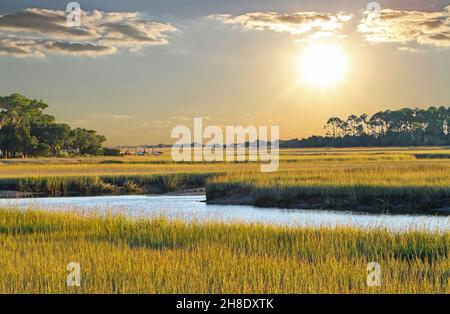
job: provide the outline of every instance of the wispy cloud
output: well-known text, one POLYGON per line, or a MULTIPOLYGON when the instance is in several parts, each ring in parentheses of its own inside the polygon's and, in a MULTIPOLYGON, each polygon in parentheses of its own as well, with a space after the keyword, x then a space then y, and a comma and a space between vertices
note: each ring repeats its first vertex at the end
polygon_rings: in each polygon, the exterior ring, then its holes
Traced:
POLYGON ((148 129, 164 129, 171 128, 179 124, 189 126, 193 125, 193 119, 199 117, 203 119, 204 126, 208 124, 208 122, 206 122, 212 118, 208 116, 198 116, 194 117, 184 116, 180 115, 182 116, 170 116, 165 119, 161 119, 149 121, 140 124, 140 127, 148 129))
POLYGON ((82 119, 71 119, 73 120, 63 121, 63 123, 66 123, 73 126, 81 126, 86 124, 87 122, 86 120, 82 119))
POLYGON ((411 11, 385 9, 381 11, 378 18, 373 16, 370 12, 364 12, 364 17, 358 27, 359 32, 363 33, 367 41, 373 43, 387 43, 389 42, 407 44, 414 43, 424 45, 431 45, 437 47, 450 47, 450 5, 443 11, 433 12, 411 11))
POLYGON ((309 39, 311 40, 326 37, 332 37, 336 35, 339 30, 343 27, 344 23, 348 21, 352 18, 351 14, 342 13, 314 12, 296 12, 288 14, 284 14, 275 12, 253 12, 237 16, 233 16, 228 14, 218 14, 208 16, 208 19, 216 20, 226 24, 241 26, 245 29, 266 30, 287 33, 294 35, 300 36, 304 39, 309 39))
POLYGON ((94 114, 92 116, 95 118, 114 119, 117 120, 125 120, 134 118, 133 116, 124 114, 94 114))
POLYGON ((165 120, 153 120, 151 121, 145 122, 140 124, 141 127, 147 129, 165 129, 170 127, 171 125, 171 123, 169 121, 165 120))
POLYGON ((133 51, 139 50, 146 46, 157 45, 163 45, 168 43, 168 33, 176 31, 175 27, 167 23, 156 22, 145 19, 142 13, 130 12, 81 11, 81 27, 71 27, 67 26, 66 11, 28 8, 13 14, 0 15, 0 55, 11 55, 19 57, 42 57, 50 53, 91 56, 108 55, 116 53, 120 47, 133 51))
POLYGON ((12 39, 0 39, 0 56, 5 55, 12 55, 16 57, 44 57, 43 49, 42 44, 35 40, 30 40, 18 38, 12 39))
POLYGON ((178 122, 188 121, 192 120, 192 118, 185 116, 172 116, 168 118, 169 121, 173 121, 178 122))

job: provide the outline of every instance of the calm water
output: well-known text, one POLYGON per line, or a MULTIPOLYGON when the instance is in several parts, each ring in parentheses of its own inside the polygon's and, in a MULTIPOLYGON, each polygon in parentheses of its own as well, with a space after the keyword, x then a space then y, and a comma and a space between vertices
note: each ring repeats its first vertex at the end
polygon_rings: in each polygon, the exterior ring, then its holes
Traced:
POLYGON ((31 208, 44 208, 48 210, 65 210, 87 212, 95 211, 101 213, 121 213, 133 217, 147 217, 162 216, 190 221, 194 220, 199 221, 209 220, 225 222, 240 221, 238 222, 273 224, 292 226, 352 226, 364 228, 383 227, 393 230, 405 230, 411 228, 415 228, 431 230, 450 230, 450 217, 397 215, 375 215, 347 212, 284 209, 272 208, 258 208, 250 206, 236 206, 206 205, 204 196, 97 196, 95 197, 68 197, 48 198, 0 199, 0 208, 11 207, 24 209, 31 208))

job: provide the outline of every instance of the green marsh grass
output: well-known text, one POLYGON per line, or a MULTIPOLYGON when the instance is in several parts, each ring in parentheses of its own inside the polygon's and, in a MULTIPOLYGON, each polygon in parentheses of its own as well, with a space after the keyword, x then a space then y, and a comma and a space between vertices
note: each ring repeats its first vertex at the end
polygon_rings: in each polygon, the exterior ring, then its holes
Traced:
POLYGON ((13 178, 0 179, 0 188, 5 187, 22 192, 28 192, 42 194, 47 196, 86 195, 118 194, 123 193, 159 193, 170 192, 184 189, 204 187, 207 179, 218 174, 212 173, 170 173, 168 174, 134 175, 74 176, 67 176, 37 177, 13 178))
POLYGON ((238 203, 265 206, 317 208, 331 208, 351 210, 357 207, 364 210, 435 213, 448 213, 450 208, 450 159, 441 158, 450 154, 447 148, 411 148, 323 149, 289 149, 281 150, 279 171, 272 173, 261 173, 259 162, 174 163, 170 158, 170 151, 159 157, 146 156, 142 157, 131 156, 110 158, 60 159, 53 161, 45 159, 0 162, 0 190, 16 190, 54 195, 81 194, 85 195, 131 193, 161 193, 201 187, 206 187, 208 201, 219 203, 238 203), (425 154, 428 158, 416 158, 420 154, 425 154))
POLYGON ((383 229, 363 230, 351 228, 293 228, 232 223, 187 223, 159 218, 133 220, 119 216, 100 217, 93 214, 55 213, 40 211, 20 211, 5 209, 0 211, 0 293, 444 293, 448 291, 450 232, 429 232, 414 230, 401 233, 391 232, 383 229), (66 265, 70 262, 78 262, 81 266, 82 278, 81 287, 66 287, 66 265), (377 261, 382 267, 382 287, 368 287, 366 283, 368 262, 377 261))

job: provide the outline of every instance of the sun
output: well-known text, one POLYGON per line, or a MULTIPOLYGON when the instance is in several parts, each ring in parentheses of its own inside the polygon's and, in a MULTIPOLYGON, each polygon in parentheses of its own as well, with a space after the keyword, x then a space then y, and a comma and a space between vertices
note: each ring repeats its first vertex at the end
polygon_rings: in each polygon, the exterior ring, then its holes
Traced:
POLYGON ((315 43, 306 47, 299 57, 300 82, 316 87, 325 88, 335 86, 343 80, 346 76, 348 68, 348 58, 343 48, 333 43, 315 43))

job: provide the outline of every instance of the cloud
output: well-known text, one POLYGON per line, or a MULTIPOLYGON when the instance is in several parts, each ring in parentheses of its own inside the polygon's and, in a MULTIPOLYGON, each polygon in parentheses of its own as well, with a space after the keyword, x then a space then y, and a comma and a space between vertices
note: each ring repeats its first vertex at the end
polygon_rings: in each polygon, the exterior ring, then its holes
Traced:
POLYGON ((253 12, 238 16, 234 16, 227 14, 220 14, 212 15, 207 18, 219 21, 225 24, 236 25, 240 26, 247 30, 253 29, 258 30, 266 30, 278 32, 288 33, 292 35, 298 35, 310 40, 327 37, 333 37, 342 28, 344 23, 348 21, 352 18, 352 14, 338 13, 336 14, 324 12, 296 12, 288 14, 283 14, 275 12, 253 12))
POLYGON ((212 118, 208 116, 197 116, 193 117, 185 116, 179 115, 181 116, 170 116, 165 119, 154 120, 142 123, 139 125, 143 128, 150 129, 156 129, 171 128, 175 126, 176 125, 183 125, 192 126, 194 118, 198 117, 203 119, 203 121, 204 125, 208 123, 206 122, 212 118))
POLYGON ((0 55, 12 55, 18 57, 42 57, 50 53, 73 55, 97 56, 114 54, 121 48, 127 49, 131 51, 137 51, 147 46, 168 44, 168 33, 178 30, 170 24, 146 20, 141 13, 131 12, 104 12, 96 10, 92 11, 81 11, 81 27, 71 27, 67 25, 67 17, 65 11, 32 8, 28 8, 13 14, 0 15, 0 55))
POLYGON ((134 118, 133 116, 124 114, 93 114, 92 116, 96 118, 112 119, 119 120, 125 120, 134 118))
POLYGON ((385 9, 380 12, 378 16, 366 11, 358 27, 358 31, 364 34, 365 39, 369 42, 374 43, 398 43, 407 44, 414 43, 422 45, 429 45, 437 47, 450 47, 450 6, 448 6, 442 11, 434 12, 412 11, 385 9))
POLYGON ((52 52, 69 55, 87 55, 94 56, 114 54, 117 50, 115 47, 95 44, 87 42, 87 43, 81 42, 83 43, 77 42, 49 42, 45 44, 45 49, 52 52))
POLYGON ((63 121, 63 123, 66 123, 73 126, 79 126, 84 125, 88 122, 86 120, 82 119, 72 119, 74 120, 63 121))
POLYGON ((130 115, 120 114, 114 114, 110 116, 114 119, 121 120, 131 119, 134 117, 130 115))
POLYGON ((42 57, 45 55, 41 51, 43 45, 34 40, 14 39, 16 40, 8 39, 0 39, 0 56, 8 55, 12 55, 18 57, 42 57))
POLYGON ((419 49, 407 46, 403 46, 398 48, 400 52, 401 51, 406 52, 415 53, 420 51, 419 49))
POLYGON ((177 122, 188 121, 192 120, 192 118, 185 116, 172 116, 167 119, 170 121, 175 121, 177 122))
POLYGON ((152 120, 154 121, 145 122, 140 125, 142 128, 149 129, 162 129, 169 128, 171 124, 166 120, 152 120))

